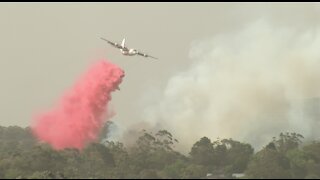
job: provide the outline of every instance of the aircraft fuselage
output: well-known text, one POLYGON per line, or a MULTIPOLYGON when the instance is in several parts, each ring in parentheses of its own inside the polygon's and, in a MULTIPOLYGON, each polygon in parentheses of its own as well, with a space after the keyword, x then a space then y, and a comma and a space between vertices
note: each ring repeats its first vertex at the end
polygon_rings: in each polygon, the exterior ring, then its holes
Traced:
POLYGON ((132 49, 127 50, 125 49, 120 49, 120 52, 124 55, 129 56, 133 56, 137 54, 136 50, 132 49))

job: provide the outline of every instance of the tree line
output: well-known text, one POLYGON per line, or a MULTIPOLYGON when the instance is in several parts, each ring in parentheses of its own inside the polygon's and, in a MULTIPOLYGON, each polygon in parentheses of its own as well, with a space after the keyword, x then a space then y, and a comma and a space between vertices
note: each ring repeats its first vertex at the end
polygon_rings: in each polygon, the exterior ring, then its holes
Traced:
MULTIPOLYGON (((256 152, 250 144, 241 142, 231 139, 217 139, 213 141, 207 137, 203 137, 194 143, 189 153, 185 155, 175 150, 175 146, 178 142, 171 133, 165 130, 161 130, 155 133, 143 131, 133 146, 125 147, 123 143, 111 141, 102 141, 91 143, 84 149, 80 151, 76 149, 66 149, 59 151, 55 151, 47 144, 37 142, 32 135, 30 128, 23 128, 16 126, 0 127, 0 179, 14 179, 18 178, 31 179, 62 179, 91 178, 108 179, 129 178, 133 179, 156 178, 170 178, 181 179, 206 178, 208 175, 213 178, 235 178, 234 174, 242 174, 242 178, 320 178, 320 142, 316 141, 305 143, 302 135, 295 133, 280 133, 278 137, 271 137, 269 142, 260 150, 256 152)), ((101 134, 100 141, 105 137, 101 134)))

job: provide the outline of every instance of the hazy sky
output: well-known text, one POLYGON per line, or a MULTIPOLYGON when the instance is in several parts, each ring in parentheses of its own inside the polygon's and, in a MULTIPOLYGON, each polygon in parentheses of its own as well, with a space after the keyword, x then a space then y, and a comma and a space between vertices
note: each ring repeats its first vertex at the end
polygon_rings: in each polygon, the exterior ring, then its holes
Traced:
POLYGON ((287 26, 299 29, 308 28, 320 24, 320 7, 318 3, 199 3, 0 3, 0 80, 1 84, 0 95, 0 125, 4 126, 13 125, 28 126, 34 113, 50 107, 74 82, 90 63, 98 58, 105 57, 125 70, 126 77, 120 86, 121 90, 114 93, 112 103, 117 114, 115 120, 131 123, 139 119, 145 95, 164 89, 170 77, 190 67, 189 51, 192 44, 221 33, 232 32, 257 19, 263 17, 280 26, 287 26), (155 61, 140 57, 124 57, 116 50, 100 39, 101 36, 114 41, 121 41, 122 37, 127 37, 127 45, 144 51, 160 59, 155 61))

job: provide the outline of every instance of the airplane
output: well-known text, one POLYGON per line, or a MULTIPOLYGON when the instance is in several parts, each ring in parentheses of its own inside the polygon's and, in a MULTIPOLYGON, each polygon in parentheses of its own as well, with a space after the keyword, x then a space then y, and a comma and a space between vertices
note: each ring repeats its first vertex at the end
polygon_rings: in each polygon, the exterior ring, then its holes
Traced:
POLYGON ((139 55, 145 57, 150 57, 155 59, 159 59, 157 58, 152 56, 138 51, 139 50, 127 48, 125 45, 125 41, 126 39, 124 38, 121 43, 122 44, 115 43, 108 40, 104 38, 100 38, 105 41, 106 41, 114 47, 118 48, 123 55, 130 56, 139 55))

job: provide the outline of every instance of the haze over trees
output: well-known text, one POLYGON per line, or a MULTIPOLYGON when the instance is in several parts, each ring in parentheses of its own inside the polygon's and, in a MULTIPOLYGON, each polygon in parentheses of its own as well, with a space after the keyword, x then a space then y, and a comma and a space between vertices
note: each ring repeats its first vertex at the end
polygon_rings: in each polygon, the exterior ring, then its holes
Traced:
MULTIPOLYGON (((251 145, 231 139, 220 139, 212 140, 207 137, 203 137, 194 143, 187 156, 175 150, 175 146, 178 142, 170 132, 163 130, 154 133, 142 131, 140 136, 132 147, 126 147, 121 142, 105 141, 101 141, 101 143, 92 143, 81 151, 74 149, 67 149, 60 151, 56 151, 46 144, 36 142, 29 128, 23 128, 15 126, 5 127, 0 127, 0 178, 56 179, 71 178, 154 178, 181 178, 185 179, 194 178, 204 178, 209 174, 215 178, 233 178, 232 174, 239 173, 245 174, 243 178, 320 178, 320 142, 316 141, 307 143, 303 143, 303 136, 296 133, 281 133, 278 137, 270 138, 270 142, 263 148, 256 153, 251 145)), ((100 139, 105 138, 101 134, 100 139)), ((105 130, 102 134, 106 134, 105 130)))

